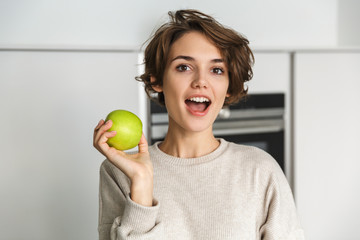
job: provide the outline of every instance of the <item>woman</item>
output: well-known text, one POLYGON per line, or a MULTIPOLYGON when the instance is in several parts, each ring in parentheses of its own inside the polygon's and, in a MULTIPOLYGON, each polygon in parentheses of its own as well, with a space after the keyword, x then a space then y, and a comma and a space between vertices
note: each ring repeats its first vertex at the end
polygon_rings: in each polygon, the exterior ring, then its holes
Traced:
POLYGON ((164 140, 149 147, 144 136, 140 140, 138 153, 130 155, 109 147, 106 142, 117 133, 108 131, 112 123, 101 120, 94 131, 94 146, 108 159, 103 162, 100 171, 100 196, 99 233, 100 239, 182 239, 277 239, 303 239, 302 231, 299 225, 292 194, 283 172, 272 157, 263 151, 254 147, 239 145, 215 138, 212 131, 212 126, 221 108, 239 100, 245 95, 244 82, 251 79, 253 56, 246 39, 236 32, 221 25, 209 16, 194 10, 182 10, 170 14, 170 21, 159 28, 145 50, 145 73, 138 79, 144 82, 149 97, 157 92, 157 101, 166 106, 169 118, 168 132, 164 140))

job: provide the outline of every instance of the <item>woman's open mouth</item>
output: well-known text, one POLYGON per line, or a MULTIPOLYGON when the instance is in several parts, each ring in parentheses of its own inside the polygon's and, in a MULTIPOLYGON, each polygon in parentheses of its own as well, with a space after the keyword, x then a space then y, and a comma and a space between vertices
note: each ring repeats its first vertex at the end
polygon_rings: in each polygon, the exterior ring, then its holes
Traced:
POLYGON ((208 109, 211 104, 211 100, 205 97, 192 97, 190 98, 185 100, 185 104, 186 104, 188 110, 194 115, 198 116, 202 116, 206 114, 208 109))

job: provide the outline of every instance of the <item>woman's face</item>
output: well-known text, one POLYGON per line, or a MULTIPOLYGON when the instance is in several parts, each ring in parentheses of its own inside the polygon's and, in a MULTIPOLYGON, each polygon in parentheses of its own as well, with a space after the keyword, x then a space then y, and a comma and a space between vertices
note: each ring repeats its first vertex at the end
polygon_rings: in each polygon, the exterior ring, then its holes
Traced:
POLYGON ((163 86, 158 86, 155 90, 164 92, 165 103, 169 116, 169 126, 176 126, 181 128, 186 131, 199 132, 211 129, 212 125, 223 105, 229 84, 228 70, 220 52, 217 47, 202 34, 198 32, 188 32, 172 44, 163 79, 163 86))

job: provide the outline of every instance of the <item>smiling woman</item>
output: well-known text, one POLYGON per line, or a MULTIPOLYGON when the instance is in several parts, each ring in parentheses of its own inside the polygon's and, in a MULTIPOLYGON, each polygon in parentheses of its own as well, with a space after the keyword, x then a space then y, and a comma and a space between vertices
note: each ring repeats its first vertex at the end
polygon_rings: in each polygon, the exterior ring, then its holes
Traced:
POLYGON ((244 82, 251 80, 253 56, 246 39, 231 29, 224 27, 209 16, 194 10, 182 10, 170 14, 170 21, 162 26, 154 35, 145 51, 145 73, 137 79, 143 81, 148 94, 157 93, 157 101, 166 106, 169 118, 168 132, 164 140, 149 147, 144 137, 140 140, 138 153, 128 154, 110 147, 106 142, 111 135, 107 131, 111 126, 111 122, 100 122, 94 135, 94 146, 107 157, 100 168, 100 198, 99 231, 100 239, 154 239, 158 240, 167 239, 178 240, 191 239, 303 239, 303 234, 297 218, 296 210, 291 191, 283 172, 275 160, 268 154, 257 148, 236 144, 214 137, 213 130, 214 121, 223 106, 237 101, 245 95, 244 82))
MULTIPOLYGON (((145 50, 145 73, 136 79, 145 83, 146 91, 150 98, 155 91, 151 86, 158 85, 162 85, 164 70, 167 64, 171 63, 169 56, 171 50, 170 46, 185 34, 194 31, 198 33, 202 33, 218 50, 221 54, 219 59, 212 59, 216 62, 224 62, 231 70, 228 74, 230 82, 229 91, 230 95, 226 100, 226 104, 230 104, 239 101, 247 92, 244 86, 244 82, 249 81, 252 77, 252 66, 254 58, 251 50, 248 45, 249 41, 240 34, 229 28, 223 26, 213 18, 205 14, 195 11, 184 11, 169 12, 170 21, 161 26, 156 32, 145 50), (157 79, 151 83, 150 77, 157 79)), ((163 94, 159 93, 156 100, 161 104, 164 104, 163 94)), ((185 60, 191 60, 191 56, 179 55, 174 58, 182 58, 185 60)), ((217 68, 215 71, 221 70, 217 68)))
MULTIPOLYGON (((219 111, 223 106, 227 95, 228 97, 229 78, 226 65, 222 59, 221 51, 202 33, 195 31, 191 31, 182 35, 177 41, 172 44, 168 57, 169 61, 163 75, 162 85, 152 85, 152 89, 159 93, 162 93, 169 116, 169 127, 168 136, 180 134, 184 136, 193 132, 207 131, 207 135, 206 139, 209 144, 215 147, 217 142, 212 135, 212 124, 215 120, 219 111)), ((150 77, 152 83, 159 82, 154 77, 150 77)), ((166 139, 162 147, 167 145, 166 139)))

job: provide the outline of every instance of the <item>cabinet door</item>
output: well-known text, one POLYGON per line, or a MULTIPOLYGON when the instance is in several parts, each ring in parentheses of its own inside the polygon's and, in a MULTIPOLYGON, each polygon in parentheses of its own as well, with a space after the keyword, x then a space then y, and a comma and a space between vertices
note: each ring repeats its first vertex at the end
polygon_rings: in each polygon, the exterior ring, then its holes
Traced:
POLYGON ((285 111, 284 115, 285 127, 285 172, 290 185, 293 186, 292 167, 293 162, 291 158, 292 153, 291 136, 291 120, 290 109, 291 105, 290 86, 291 55, 290 52, 272 51, 254 51, 255 63, 253 69, 253 79, 246 84, 249 88, 248 94, 257 93, 285 93, 285 111))
POLYGON ((289 93, 290 77, 290 53, 284 52, 268 52, 254 51, 255 62, 253 68, 253 79, 248 82, 247 84, 249 88, 249 93, 280 93, 278 92, 289 93))
POLYGON ((360 239, 360 234, 358 230, 360 210, 359 206, 360 198, 360 156, 359 152, 360 134, 360 53, 330 52, 310 53, 297 53, 295 59, 295 139, 295 193, 298 209, 305 232, 309 240, 335 240, 342 239, 351 240, 360 239))
POLYGON ((139 114, 138 82, 133 79, 137 73, 138 52, 78 51, 4 51, 0 52, 0 107, 1 111, 0 126, 2 126, 0 142, 0 196, 1 202, 0 211, 1 239, 97 239, 99 167, 105 157, 92 148, 92 138, 93 130, 99 120, 112 110, 120 108, 128 109, 139 114), (20 232, 18 227, 20 218, 23 223, 20 232))

